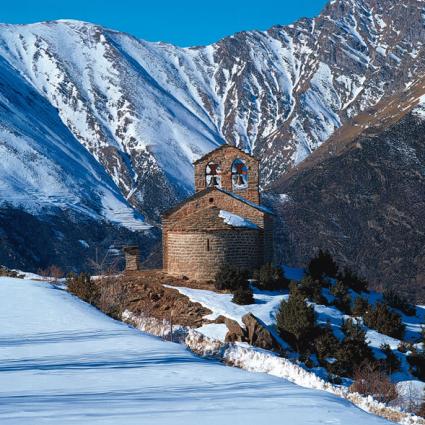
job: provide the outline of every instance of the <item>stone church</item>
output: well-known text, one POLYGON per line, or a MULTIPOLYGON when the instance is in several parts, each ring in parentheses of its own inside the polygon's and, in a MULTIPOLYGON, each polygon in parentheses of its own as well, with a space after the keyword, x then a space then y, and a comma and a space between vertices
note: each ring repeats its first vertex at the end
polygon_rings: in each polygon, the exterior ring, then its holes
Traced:
POLYGON ((166 212, 162 217, 163 233, 163 263, 164 271, 173 275, 183 275, 195 280, 207 280, 214 279, 215 274, 226 264, 250 270, 255 269, 267 262, 271 262, 273 254, 272 228, 273 224, 272 213, 261 204, 259 188, 259 162, 256 158, 233 146, 223 145, 195 162, 195 194, 182 203, 166 212))

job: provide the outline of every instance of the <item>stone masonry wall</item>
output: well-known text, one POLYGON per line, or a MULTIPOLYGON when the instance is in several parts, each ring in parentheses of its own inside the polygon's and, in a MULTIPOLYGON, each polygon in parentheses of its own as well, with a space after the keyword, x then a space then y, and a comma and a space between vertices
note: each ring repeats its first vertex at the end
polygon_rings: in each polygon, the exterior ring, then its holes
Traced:
POLYGON ((163 263, 165 271, 172 274, 186 275, 195 279, 213 279, 217 271, 226 263, 252 270, 265 263, 273 261, 273 217, 260 209, 238 199, 226 192, 233 193, 255 204, 260 205, 259 183, 259 164, 258 160, 235 147, 226 145, 211 152, 195 163, 195 190, 197 194, 182 205, 164 215, 162 221, 163 229, 163 263), (173 228, 173 224, 189 217, 195 212, 204 210, 211 207, 215 207, 243 217, 255 223, 260 229, 232 229, 224 230, 213 221, 206 220, 207 214, 203 217, 202 226, 195 229, 190 226, 173 228), (244 160, 248 170, 248 188, 234 188, 232 181, 232 165, 236 159, 244 160), (221 186, 222 191, 213 188, 201 194, 206 188, 206 168, 211 161, 220 166, 221 186))
POLYGON ((261 265, 265 262, 271 262, 273 259, 273 221, 272 217, 253 207, 218 190, 214 190, 197 199, 190 200, 179 209, 170 215, 163 218, 163 261, 164 269, 168 272, 167 268, 170 263, 168 259, 169 253, 173 253, 173 247, 168 243, 169 226, 180 219, 187 217, 194 212, 204 208, 215 206, 219 208, 241 216, 250 220, 264 230, 261 234, 257 248, 261 265))
POLYGON ((245 230, 236 230, 196 233, 178 232, 169 232, 167 236, 167 241, 169 252, 167 259, 166 268, 168 273, 176 275, 186 275, 198 280, 212 280, 223 265, 228 264, 250 270, 258 268, 259 264, 259 260, 264 255, 260 252, 261 248, 260 240, 263 238, 262 231, 256 230, 245 230))
POLYGON ((125 270, 128 271, 136 271, 140 270, 140 252, 139 248, 135 246, 130 246, 132 247, 126 247, 124 248, 125 260, 125 270))

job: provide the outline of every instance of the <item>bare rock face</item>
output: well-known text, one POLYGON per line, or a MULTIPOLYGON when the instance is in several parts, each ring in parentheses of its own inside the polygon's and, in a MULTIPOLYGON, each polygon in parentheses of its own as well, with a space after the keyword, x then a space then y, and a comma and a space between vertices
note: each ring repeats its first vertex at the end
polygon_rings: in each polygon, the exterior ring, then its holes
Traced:
POLYGON ((265 324, 259 319, 251 313, 247 313, 249 314, 244 315, 242 319, 243 322, 246 327, 247 342, 253 346, 273 351, 280 351, 281 349, 280 345, 274 337, 267 328, 265 324))
POLYGON ((225 342, 247 342, 247 339, 246 332, 239 324, 239 323, 231 319, 227 318, 225 318, 224 322, 226 325, 228 329, 228 333, 227 333, 225 338, 225 342))
POLYGON ((253 346, 277 352, 281 351, 280 345, 267 328, 267 326, 251 313, 249 313, 243 316, 242 321, 245 325, 245 329, 240 326, 238 322, 227 318, 225 319, 225 323, 229 330, 225 338, 225 342, 246 342, 253 346))

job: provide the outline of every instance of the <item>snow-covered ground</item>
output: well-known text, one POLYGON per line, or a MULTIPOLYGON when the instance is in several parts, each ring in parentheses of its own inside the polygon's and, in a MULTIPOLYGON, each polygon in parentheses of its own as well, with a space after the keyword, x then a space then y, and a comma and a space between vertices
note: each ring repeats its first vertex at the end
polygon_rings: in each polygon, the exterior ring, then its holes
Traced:
POLYGON ((247 305, 239 305, 232 302, 233 294, 220 294, 213 291, 165 285, 165 286, 178 290, 181 294, 185 295, 195 302, 202 304, 213 312, 213 313, 204 317, 213 321, 221 315, 227 317, 236 321, 243 326, 242 317, 247 313, 251 312, 266 324, 271 326, 276 320, 276 314, 279 308, 281 301, 288 298, 288 294, 284 294, 277 292, 261 291, 254 289, 254 294, 255 304, 247 305))
POLYGON ((264 374, 250 373, 196 357, 177 344, 169 343, 142 333, 110 318, 65 292, 42 282, 0 277, 0 424, 6 424, 137 424, 256 424, 317 424, 321 423, 344 424, 383 424, 388 422, 359 410, 347 401, 321 391, 301 388, 283 379, 264 374))
MULTIPOLYGON (((209 315, 205 316, 206 319, 213 320, 221 316, 233 319, 243 326, 242 317, 248 313, 252 313, 266 324, 270 330, 286 349, 287 344, 279 338, 275 329, 276 317, 281 302, 289 296, 288 291, 280 292, 263 291, 253 288, 254 298, 255 303, 250 305, 238 305, 232 302, 233 294, 221 294, 211 291, 180 287, 175 287, 179 292, 212 311, 209 315)), ((401 362, 400 370, 392 375, 392 379, 396 382, 402 382, 406 385, 418 386, 418 382, 409 371, 409 365, 404 354, 400 353, 397 349, 401 341, 365 327, 367 341, 377 358, 386 358, 380 349, 381 345, 388 344, 401 362)), ((309 303, 314 307, 318 323, 323 325, 329 322, 332 326, 335 336, 341 340, 344 336, 341 327, 343 321, 351 317, 339 311, 335 306, 327 306, 309 303)), ((405 339, 415 343, 420 337, 421 328, 425 322, 425 309, 418 305, 416 316, 412 317, 401 314, 402 319, 406 326, 405 339)), ((196 330, 208 337, 223 341, 225 337, 227 328, 225 324, 215 325, 202 326, 196 330)), ((289 268, 285 267, 285 275, 292 280, 300 281, 304 274, 301 269, 289 268)), ((362 296, 368 298, 369 303, 374 304, 382 299, 382 295, 371 291, 369 294, 363 293, 362 296)), ((333 298, 328 290, 323 290, 323 294, 329 299, 333 298)), ((349 291, 353 300, 359 295, 354 292, 349 291)), ((315 372, 323 376, 322 368, 316 368, 315 372)), ((418 349, 421 344, 417 344, 418 349)))

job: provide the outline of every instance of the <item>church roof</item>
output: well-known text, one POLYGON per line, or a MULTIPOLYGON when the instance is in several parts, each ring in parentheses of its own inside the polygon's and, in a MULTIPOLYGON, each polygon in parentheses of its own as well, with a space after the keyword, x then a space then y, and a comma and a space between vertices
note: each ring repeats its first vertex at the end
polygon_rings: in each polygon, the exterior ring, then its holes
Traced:
POLYGON ((177 221, 171 225, 169 230, 173 231, 188 232, 203 232, 223 230, 260 230, 259 227, 250 221, 244 218, 220 209, 216 207, 208 207, 197 211, 182 219, 177 221))
POLYGON ((193 200, 200 198, 206 194, 216 191, 221 192, 238 200, 266 214, 273 215, 275 214, 272 211, 263 205, 259 205, 244 198, 232 192, 229 192, 219 188, 215 187, 209 187, 205 189, 196 193, 175 206, 168 210, 163 213, 163 217, 167 217, 177 211, 187 203, 193 200))
POLYGON ((236 193, 231 192, 218 188, 216 189, 234 198, 239 200, 252 207, 262 212, 270 215, 274 215, 274 213, 268 208, 263 205, 259 205, 249 200, 248 200, 241 196, 236 194, 236 193))
POLYGON ((250 157, 258 161, 254 156, 235 146, 227 144, 224 144, 209 152, 197 160, 193 162, 194 165, 209 158, 211 156, 212 156, 218 151, 231 148, 232 149, 237 150, 244 156, 250 157))

